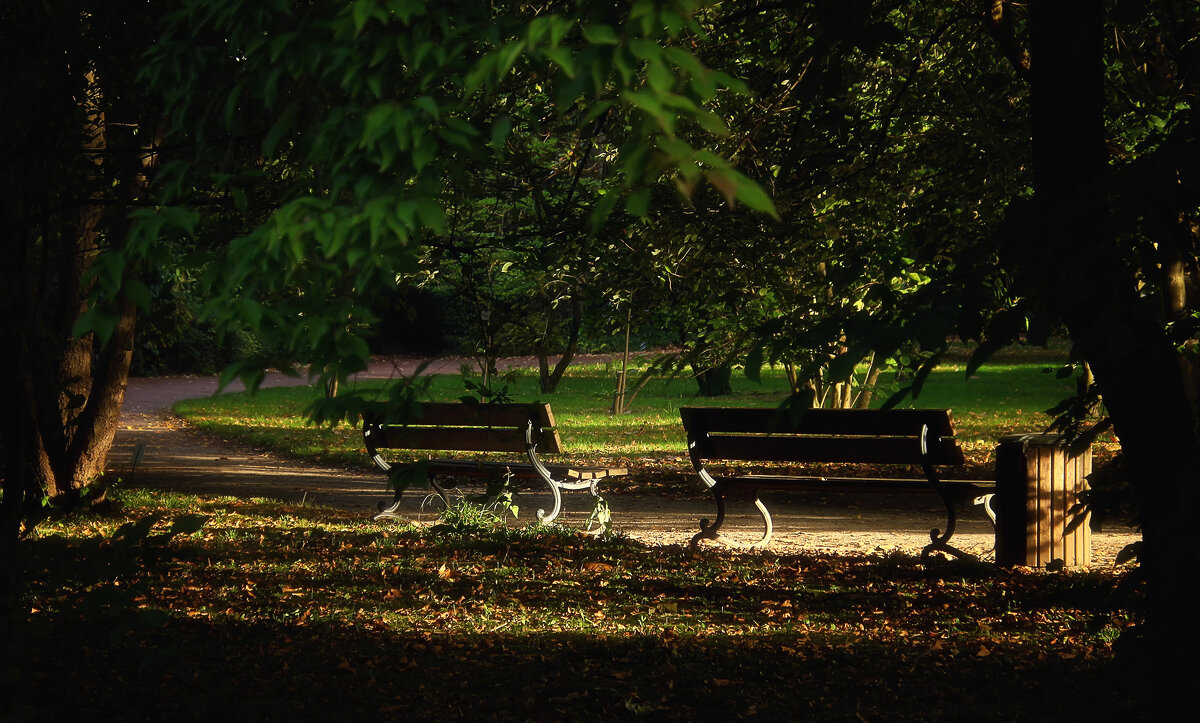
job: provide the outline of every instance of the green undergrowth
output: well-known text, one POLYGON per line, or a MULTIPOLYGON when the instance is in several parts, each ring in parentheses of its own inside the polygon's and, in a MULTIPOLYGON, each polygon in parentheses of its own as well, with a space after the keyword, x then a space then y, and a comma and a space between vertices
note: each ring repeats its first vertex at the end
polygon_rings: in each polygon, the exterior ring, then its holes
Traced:
POLYGON ((23 543, 29 584, 14 639, 8 641, 13 710, 37 720, 288 720, 349 719, 602 720, 665 719, 920 720, 970 718, 974 720, 1080 719, 1121 709, 1113 695, 1112 640, 1134 621, 1115 607, 1113 571, 1037 573, 910 557, 898 553, 785 555, 642 545, 623 538, 596 539, 557 527, 510 529, 468 520, 463 535, 432 527, 381 525, 346 512, 253 499, 192 497, 168 492, 118 489, 108 510, 45 524, 23 543), (138 520, 155 521, 132 534, 138 520))
MULTIPOLYGON (((517 370, 507 375, 508 394, 516 401, 549 401, 572 463, 629 467, 638 474, 609 488, 680 483, 690 469, 678 409, 682 406, 775 406, 787 396, 787 384, 781 369, 765 370, 760 384, 735 373, 734 394, 716 398, 697 397, 694 382, 688 378, 654 379, 636 396, 630 413, 616 416, 609 413, 617 364, 572 366, 555 394, 540 394, 535 370, 517 370)), ((1074 390, 1074 379, 1059 379, 1053 372, 1061 364, 1062 352, 1030 349, 1003 355, 968 379, 965 374, 966 358, 953 357, 932 374, 919 398, 900 406, 952 409, 959 437, 973 469, 990 471, 996 442, 1006 434, 1043 432, 1052 419, 1043 413, 1074 390)), ((352 467, 369 467, 359 430, 351 426, 317 427, 306 422, 304 411, 321 392, 313 387, 266 388, 254 394, 236 393, 178 403, 174 411, 202 430, 306 459, 352 467)), ((455 400, 466 394, 461 375, 435 375, 430 387, 431 400, 455 400)), ((900 387, 901 381, 885 378, 875 399, 877 405, 900 387)), ((379 380, 353 384, 353 390, 371 396, 383 387, 379 380)))

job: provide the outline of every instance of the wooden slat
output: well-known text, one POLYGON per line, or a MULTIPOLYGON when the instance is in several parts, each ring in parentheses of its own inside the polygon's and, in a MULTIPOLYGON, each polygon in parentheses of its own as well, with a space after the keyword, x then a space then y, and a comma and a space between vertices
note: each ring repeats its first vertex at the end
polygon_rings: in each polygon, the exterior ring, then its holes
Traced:
MULTIPOLYGON (((917 438, 901 437, 857 438, 851 437, 832 437, 711 435, 706 438, 696 440, 698 455, 705 460, 801 462, 826 463, 901 464, 920 464, 921 460, 917 438)), ((962 451, 954 440, 942 440, 929 447, 930 461, 934 464, 963 464, 962 451)))
MULTIPOLYGON (((471 476, 492 474, 508 469, 516 476, 526 478, 535 478, 539 476, 531 463, 513 463, 495 460, 481 460, 433 459, 426 463, 431 474, 438 474, 471 476)), ((583 480, 597 480, 617 476, 628 475, 628 468, 576 467, 559 464, 548 464, 546 467, 553 477, 583 480)))
POLYGON ((544 422, 547 404, 475 404, 428 402, 420 405, 420 416, 409 423, 430 426, 482 426, 522 428, 531 417, 541 426, 551 426, 544 422))
POLYGON ((680 411, 685 429, 695 432, 719 433, 723 432, 761 434, 772 433, 885 436, 917 436, 923 424, 928 425, 933 436, 952 437, 954 433, 950 410, 919 409, 883 410, 838 410, 816 409, 806 410, 797 418, 776 408, 733 408, 683 407, 680 411))
POLYGON ((628 468, 565 468, 554 465, 548 465, 548 469, 557 476, 564 476, 572 479, 587 480, 603 479, 608 477, 623 476, 628 475, 628 468))
MULTIPOLYGON (((836 477, 800 477, 781 475, 751 475, 731 477, 717 475, 716 479, 723 485, 753 489, 774 490, 841 491, 865 491, 886 493, 928 492, 932 489, 924 478, 858 478, 836 477)), ((989 482, 964 480, 943 481, 943 486, 955 497, 964 498, 992 491, 993 487, 989 482)))
POLYGON ((549 405, 543 403, 475 404, 430 402, 419 405, 420 416, 406 425, 386 425, 376 442, 377 448, 390 448, 468 451, 524 451, 524 431, 527 423, 531 418, 540 434, 536 438, 539 454, 557 454, 562 452, 562 443, 549 405), (501 436, 493 440, 486 432, 490 429, 501 436), (517 441, 511 443, 509 432, 516 433, 517 441), (428 434, 417 430, 430 430, 428 434))
POLYGON ((386 426, 379 431, 375 444, 376 448, 454 451, 507 452, 525 452, 524 434, 514 429, 492 429, 480 427, 408 427, 386 426))
MULTIPOLYGON (((1091 522, 1090 506, 1077 514, 1081 514, 1084 519, 1072 534, 1074 552, 1075 556, 1075 564, 1081 566, 1088 566, 1092 565, 1091 522)), ((1090 488, 1086 480, 1092 471, 1092 456, 1090 449, 1076 457, 1076 477, 1078 481, 1074 488, 1076 493, 1073 497, 1072 504, 1080 502, 1080 494, 1090 488)))

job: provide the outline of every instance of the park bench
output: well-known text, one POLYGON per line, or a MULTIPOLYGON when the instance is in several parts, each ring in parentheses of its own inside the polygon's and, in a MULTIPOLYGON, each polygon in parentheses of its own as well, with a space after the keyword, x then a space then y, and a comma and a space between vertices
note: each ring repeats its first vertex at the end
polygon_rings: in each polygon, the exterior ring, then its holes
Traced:
MULTIPOLYGON (((560 454, 563 448, 550 406, 542 403, 508 403, 478 404, 429 402, 416 405, 414 419, 402 424, 381 423, 379 416, 367 411, 363 418, 363 438, 367 453, 377 467, 390 476, 398 471, 383 457, 382 450, 397 449, 429 451, 522 454, 522 462, 506 459, 428 459, 413 463, 411 469, 425 474, 430 486, 443 502, 450 503, 444 487, 436 481, 441 477, 493 477, 510 474, 514 479, 539 479, 548 486, 553 498, 553 508, 548 515, 540 509, 537 518, 546 524, 556 520, 562 509, 562 491, 588 489, 594 498, 598 496, 597 486, 603 479, 628 474, 624 468, 580 467, 546 463, 540 458, 544 454, 560 454)), ((373 519, 396 518, 404 488, 398 485, 392 503, 381 502, 373 519)))
POLYGON ((938 467, 963 465, 964 455, 955 438, 949 410, 791 410, 775 408, 681 408, 681 414, 693 466, 716 500, 717 514, 714 523, 702 518, 699 532, 690 541, 693 547, 702 539, 723 540, 718 533, 725 519, 725 500, 752 500, 762 516, 766 531, 754 547, 768 544, 774 531, 771 517, 759 494, 766 490, 874 493, 930 492, 937 494, 945 505, 948 522, 944 532, 934 527, 922 555, 939 550, 959 556, 968 556, 948 544, 956 525, 955 504, 968 500, 983 505, 994 525, 995 519, 989 504, 996 485, 990 480, 940 480, 938 467), (831 467, 839 473, 846 467, 868 468, 872 476, 835 476, 822 473, 831 467), (758 467, 749 473, 742 472, 745 466, 758 467), (878 474, 882 468, 888 476, 878 474))

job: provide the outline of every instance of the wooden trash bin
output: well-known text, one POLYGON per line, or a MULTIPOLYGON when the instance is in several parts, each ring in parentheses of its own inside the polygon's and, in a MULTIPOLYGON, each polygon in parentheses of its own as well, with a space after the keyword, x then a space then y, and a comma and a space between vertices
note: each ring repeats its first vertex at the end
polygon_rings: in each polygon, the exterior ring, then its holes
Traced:
POLYGON ((1091 560, 1090 512, 1081 504, 1080 493, 1087 489, 1086 477, 1091 471, 1091 449, 1072 456, 1060 435, 1012 435, 1002 438, 997 448, 996 459, 997 486, 993 506, 996 516, 996 563, 1002 566, 1045 567, 1053 561, 1062 560, 1066 567, 1088 566, 1091 560))

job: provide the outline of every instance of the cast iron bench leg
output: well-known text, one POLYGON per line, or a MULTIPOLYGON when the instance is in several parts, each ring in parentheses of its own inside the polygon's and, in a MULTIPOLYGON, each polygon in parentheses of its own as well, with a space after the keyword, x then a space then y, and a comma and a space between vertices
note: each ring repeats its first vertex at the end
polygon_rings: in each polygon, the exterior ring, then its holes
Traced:
POLYGON ((930 532, 931 543, 922 549, 921 557, 926 557, 934 551, 942 551, 959 558, 968 558, 974 560, 975 556, 958 549, 948 544, 955 531, 956 525, 956 514, 953 503, 940 482, 932 465, 929 460, 927 437, 929 433, 929 425, 923 425, 920 435, 920 448, 921 462, 924 473, 933 490, 943 501, 947 515, 947 523, 946 530, 943 534, 938 528, 932 528, 930 532))
MULTIPOLYGON (((716 482, 711 486, 717 506, 717 513, 716 520, 710 526, 708 518, 701 518, 700 523, 700 530, 691 540, 688 548, 694 548, 701 539, 708 539, 731 546, 756 548, 766 546, 773 537, 773 521, 768 510, 756 493, 754 500, 754 504, 763 519, 764 531, 761 539, 756 542, 745 544, 724 538, 718 532, 725 519, 725 498, 716 482)), ((706 477, 708 472, 700 470, 702 478, 706 477)))
POLYGON ((534 440, 534 420, 529 420, 526 425, 525 436, 526 453, 529 460, 537 474, 549 487, 554 499, 554 505, 550 513, 546 514, 544 510, 538 509, 537 518, 541 524, 550 524, 557 518, 562 509, 562 497, 561 488, 563 484, 561 480, 556 480, 543 463, 537 453, 537 444, 534 440))
POLYGON ((715 521, 710 526, 708 518, 701 518, 700 523, 700 531, 691 540, 689 547, 694 549, 701 539, 710 539, 716 541, 722 541, 718 531, 724 521, 725 515, 725 504, 723 495, 720 494, 718 490, 714 489, 713 491, 717 509, 717 513, 715 521))
POLYGON ((543 509, 537 510, 537 518, 541 524, 550 524, 557 518, 561 511, 562 507, 562 496, 559 487, 553 479, 546 479, 547 483, 553 495, 554 504, 551 512, 547 515, 543 509))
POLYGON ((372 517, 373 522, 383 519, 403 519, 397 512, 401 502, 401 495, 397 494, 389 507, 386 502, 380 501, 377 505, 378 512, 372 517))

